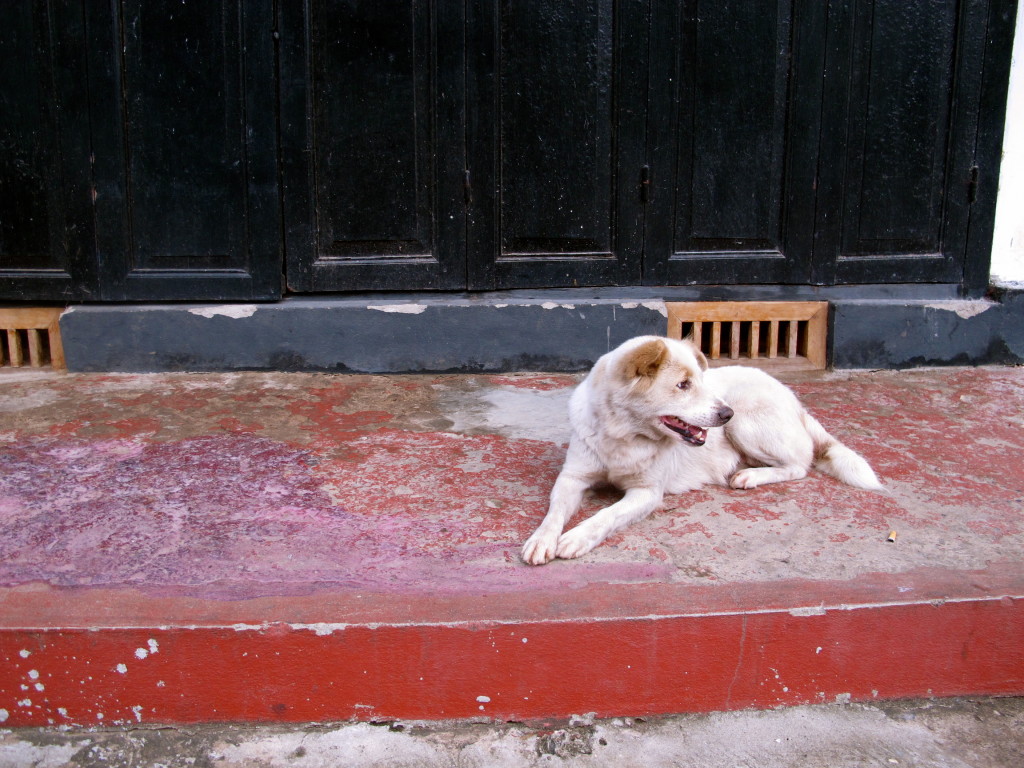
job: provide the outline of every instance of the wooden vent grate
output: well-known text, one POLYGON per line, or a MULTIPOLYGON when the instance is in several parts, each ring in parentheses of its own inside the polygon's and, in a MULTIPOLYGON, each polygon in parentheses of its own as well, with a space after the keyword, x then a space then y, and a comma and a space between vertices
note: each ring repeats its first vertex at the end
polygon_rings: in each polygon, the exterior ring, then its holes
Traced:
POLYGON ((66 369, 59 327, 59 317, 64 310, 60 308, 34 308, 0 308, 0 368, 17 368, 28 366, 35 368, 51 367, 56 370, 66 369))
POLYGON ((683 303, 668 303, 668 336, 674 338, 691 338, 705 354, 711 365, 743 364, 778 370, 820 370, 826 367, 828 302, 687 302, 683 303))

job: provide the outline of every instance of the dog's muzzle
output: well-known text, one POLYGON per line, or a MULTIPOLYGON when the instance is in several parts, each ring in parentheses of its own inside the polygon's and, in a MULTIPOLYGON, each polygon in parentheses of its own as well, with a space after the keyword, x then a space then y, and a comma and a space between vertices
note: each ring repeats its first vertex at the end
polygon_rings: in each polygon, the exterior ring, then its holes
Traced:
POLYGON ((685 441, 696 446, 702 446, 706 442, 707 436, 707 429, 691 425, 673 416, 662 416, 660 419, 663 425, 678 435, 685 441))
MULTIPOLYGON (((705 444, 707 437, 707 429, 689 424, 674 416, 661 416, 660 420, 663 425, 679 436, 685 441, 696 446, 701 446, 705 444)), ((719 408, 716 414, 718 422, 717 426, 721 426, 728 422, 733 416, 735 412, 729 407, 724 405, 719 408)))

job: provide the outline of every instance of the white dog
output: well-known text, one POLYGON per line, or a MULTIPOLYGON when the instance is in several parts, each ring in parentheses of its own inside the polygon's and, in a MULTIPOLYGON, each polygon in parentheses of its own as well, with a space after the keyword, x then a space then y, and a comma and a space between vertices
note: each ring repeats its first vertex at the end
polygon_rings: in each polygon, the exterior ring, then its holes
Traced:
POLYGON ((645 335, 626 342, 602 357, 572 395, 569 406, 572 435, 564 465, 552 491, 547 516, 522 548, 522 559, 529 564, 541 565, 555 558, 576 558, 590 551, 611 534, 648 515, 660 505, 665 493, 676 494, 711 483, 743 489, 805 477, 811 465, 855 487, 879 490, 882 486, 866 460, 836 440, 803 408, 792 391, 766 373, 752 367, 732 366, 709 370, 705 356, 690 342, 645 335), (623 498, 563 534, 564 525, 580 506, 585 490, 604 481, 626 492, 623 498))

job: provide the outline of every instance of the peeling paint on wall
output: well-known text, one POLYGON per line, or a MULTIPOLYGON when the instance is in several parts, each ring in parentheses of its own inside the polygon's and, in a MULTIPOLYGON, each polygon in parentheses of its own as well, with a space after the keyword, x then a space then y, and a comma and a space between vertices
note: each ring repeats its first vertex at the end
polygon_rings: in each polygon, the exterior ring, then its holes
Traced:
POLYGON ((995 302, 984 300, 971 300, 969 301, 948 301, 925 304, 926 308, 953 312, 963 319, 969 319, 982 313, 996 306, 995 302))
POLYGON ((624 309, 636 309, 641 306, 647 309, 658 312, 658 313, 667 318, 668 314, 664 301, 647 301, 643 302, 622 302, 619 306, 624 309))
POLYGON ((220 306, 189 309, 189 313, 209 319, 218 316, 227 317, 233 319, 240 319, 250 317, 256 313, 258 306, 253 304, 245 305, 226 305, 220 306))
POLYGON ((651 301, 647 302, 643 302, 642 306, 648 309, 659 312, 664 317, 668 318, 668 312, 664 302, 662 301, 651 301))
POLYGON ((392 304, 368 305, 367 309, 389 313, 393 313, 417 315, 422 313, 427 309, 426 305, 409 303, 403 304, 392 304))

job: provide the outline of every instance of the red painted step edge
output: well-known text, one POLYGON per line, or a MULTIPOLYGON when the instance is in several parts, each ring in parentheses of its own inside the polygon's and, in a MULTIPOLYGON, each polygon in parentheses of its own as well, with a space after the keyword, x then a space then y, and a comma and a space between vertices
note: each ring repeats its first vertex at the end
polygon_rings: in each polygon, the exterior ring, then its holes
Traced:
POLYGON ((296 624, 53 629, 0 629, 0 715, 4 726, 82 725, 224 721, 269 722, 466 718, 517 720, 592 713, 603 716, 726 710, 835 701, 947 695, 1024 694, 1024 598, 994 597, 846 606, 823 609, 778 609, 696 615, 500 622, 496 621, 337 626, 296 624))

